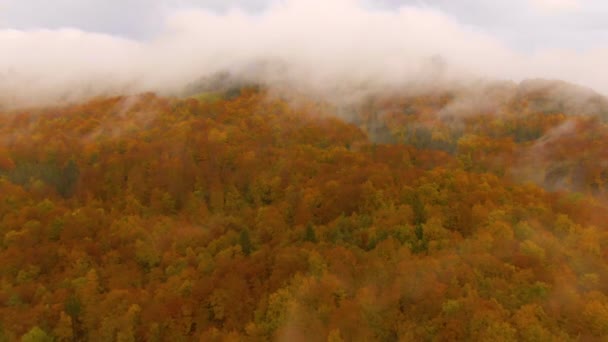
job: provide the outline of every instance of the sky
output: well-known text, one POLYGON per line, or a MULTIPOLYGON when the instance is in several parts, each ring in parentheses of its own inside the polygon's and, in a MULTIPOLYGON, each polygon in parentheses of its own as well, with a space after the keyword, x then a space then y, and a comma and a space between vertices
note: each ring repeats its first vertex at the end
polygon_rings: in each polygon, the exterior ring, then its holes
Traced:
MULTIPOLYGON (((371 9, 396 9, 402 6, 413 6, 436 9, 454 18, 461 24, 475 27, 494 35, 513 48, 528 51, 533 51, 544 48, 561 48, 583 50, 608 45, 608 1, 599 0, 398 0, 366 0, 364 5, 371 9)), ((174 10, 187 9, 209 9, 220 13, 237 7, 252 13, 259 13, 279 1, 261 0, 52 0, 0 0, 0 28, 29 29, 43 28, 54 29, 70 27, 92 32, 106 33, 136 39, 150 39, 163 30, 164 23, 174 10)))
POLYGON ((273 80, 290 81, 323 91, 345 84, 397 84, 404 79, 428 79, 433 72, 433 62, 439 60, 449 66, 446 78, 461 78, 465 75, 519 81, 526 78, 560 78, 608 94, 608 72, 603 72, 608 55, 608 1, 596 0, 259 0, 0 0, 0 73, 0 90, 10 94, 12 101, 18 102, 34 94, 42 102, 65 98, 69 88, 75 97, 124 90, 175 90, 207 74, 228 69, 273 80), (281 61, 289 71, 273 70, 259 61, 281 61))

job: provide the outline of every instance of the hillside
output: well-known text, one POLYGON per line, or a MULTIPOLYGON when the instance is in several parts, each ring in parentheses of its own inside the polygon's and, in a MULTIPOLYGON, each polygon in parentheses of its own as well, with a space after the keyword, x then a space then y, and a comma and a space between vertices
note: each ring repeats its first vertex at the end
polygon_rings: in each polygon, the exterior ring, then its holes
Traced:
POLYGON ((0 114, 0 340, 54 341, 250 341, 423 341, 474 340, 503 341, 602 340, 608 336, 608 109, 606 99, 587 90, 560 83, 537 80, 520 84, 496 83, 429 94, 372 94, 362 102, 343 105, 306 97, 290 98, 272 95, 263 86, 229 87, 184 98, 163 97, 149 93, 136 96, 100 98, 74 105, 13 111, 0 114))

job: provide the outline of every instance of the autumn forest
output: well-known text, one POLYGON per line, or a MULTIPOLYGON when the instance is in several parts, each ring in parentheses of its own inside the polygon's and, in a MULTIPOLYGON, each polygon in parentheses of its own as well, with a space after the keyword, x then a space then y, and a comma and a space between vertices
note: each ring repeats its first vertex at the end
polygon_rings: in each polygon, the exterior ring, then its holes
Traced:
POLYGON ((301 95, 277 94, 262 86, 248 85, 175 97, 146 93, 135 96, 98 97, 81 103, 26 109, 5 109, 0 116, 0 341, 473 341, 600 341, 608 337, 608 100, 598 95, 576 102, 560 91, 565 84, 536 80, 514 85, 495 83, 474 90, 372 94, 357 102, 338 103, 301 95))

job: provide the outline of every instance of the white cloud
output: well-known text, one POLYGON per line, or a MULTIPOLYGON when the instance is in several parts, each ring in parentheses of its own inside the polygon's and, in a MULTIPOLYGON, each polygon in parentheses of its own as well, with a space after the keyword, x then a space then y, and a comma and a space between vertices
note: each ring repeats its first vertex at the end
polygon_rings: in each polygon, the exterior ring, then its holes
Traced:
POLYGON ((441 80, 459 80, 478 77, 520 80, 527 77, 561 78, 608 92, 608 76, 601 72, 608 53, 606 49, 598 48, 583 52, 568 50, 539 50, 533 56, 516 52, 482 29, 462 25, 451 16, 429 8, 402 6, 394 10, 373 10, 363 7, 353 0, 317 1, 296 0, 278 3, 262 13, 253 14, 236 10, 225 13, 203 10, 181 10, 169 16, 160 34, 145 42, 74 30, 0 30, 0 45, 3 49, 0 59, 0 101, 18 104, 37 102, 42 103, 110 92, 137 91, 148 90, 174 92, 202 76, 227 69, 260 79, 320 92, 328 92, 338 89, 348 93, 352 89, 401 86, 405 83, 436 82, 438 74, 433 68, 432 56, 440 56, 447 66, 441 80), (272 61, 271 66, 285 65, 281 70, 259 67, 262 60, 272 61))
POLYGON ((531 0, 533 6, 543 11, 550 12, 569 12, 578 10, 582 9, 582 5, 580 0, 531 0))

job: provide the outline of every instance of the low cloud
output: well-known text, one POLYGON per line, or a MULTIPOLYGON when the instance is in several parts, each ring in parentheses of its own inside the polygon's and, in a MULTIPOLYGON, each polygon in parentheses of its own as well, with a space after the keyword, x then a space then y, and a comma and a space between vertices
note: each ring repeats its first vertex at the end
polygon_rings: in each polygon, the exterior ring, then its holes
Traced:
POLYGON ((601 72, 604 62, 608 57, 608 49, 597 49, 584 52, 548 50, 525 54, 511 50, 490 34, 458 22, 450 16, 433 9, 408 6, 388 10, 370 9, 353 0, 319 1, 294 0, 279 3, 261 12, 253 14, 237 10, 220 13, 206 10, 179 10, 168 15, 162 32, 152 39, 140 41, 72 29, 50 30, 0 30, 0 105, 7 107, 48 104, 83 99, 90 96, 151 91, 167 94, 181 94, 187 87, 207 77, 224 71, 247 80, 330 96, 344 96, 376 90, 444 86, 462 82, 499 79, 517 81, 529 78, 561 79, 590 87, 608 94, 608 76, 601 72))
POLYGON ((581 9, 582 8, 580 0, 531 0, 533 6, 542 11, 549 12, 569 12, 581 9))

